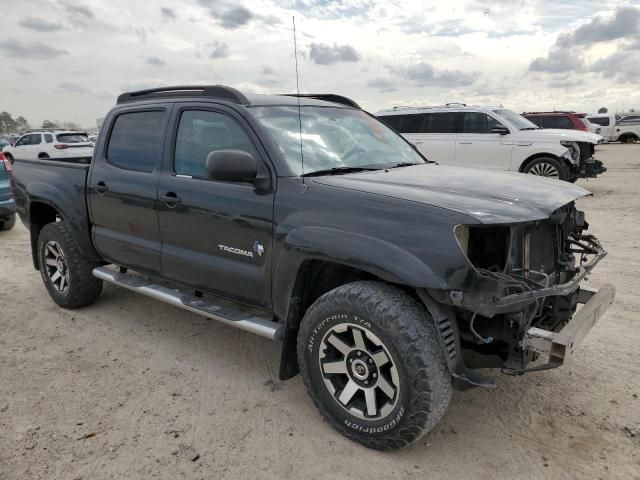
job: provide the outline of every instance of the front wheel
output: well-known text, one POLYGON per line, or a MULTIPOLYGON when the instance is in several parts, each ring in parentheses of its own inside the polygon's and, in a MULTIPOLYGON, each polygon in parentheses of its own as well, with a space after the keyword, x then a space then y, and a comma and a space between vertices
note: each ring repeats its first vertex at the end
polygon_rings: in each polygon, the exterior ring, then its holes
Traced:
POLYGON ((525 166, 522 173, 526 173, 564 181, 568 180, 568 175, 567 168, 557 159, 550 157, 542 157, 534 160, 525 166))
POLYGON ((91 304, 99 297, 102 289, 102 281, 92 276, 92 270, 96 265, 86 259, 79 250, 64 221, 44 225, 38 238, 38 256, 40 272, 44 283, 52 299, 59 305, 65 308, 72 309, 91 304))
POLYGON ((433 428, 446 411, 451 395, 451 380, 434 322, 422 304, 402 290, 387 284, 375 282, 355 282, 337 288, 320 297, 308 310, 302 321, 298 337, 298 359, 301 372, 309 394, 322 415, 332 426, 347 437, 368 447, 379 450, 393 450, 411 444, 433 428))

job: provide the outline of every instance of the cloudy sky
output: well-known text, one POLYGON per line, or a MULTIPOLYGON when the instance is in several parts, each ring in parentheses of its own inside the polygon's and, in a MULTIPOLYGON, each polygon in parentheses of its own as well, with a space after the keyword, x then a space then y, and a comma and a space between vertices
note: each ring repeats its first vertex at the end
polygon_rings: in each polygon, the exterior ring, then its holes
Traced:
POLYGON ((301 91, 339 93, 352 97, 370 111, 397 105, 427 105, 455 102, 504 105, 517 110, 572 109, 591 112, 604 105, 612 111, 640 107, 640 1, 542 0, 445 1, 375 0, 145 0, 2 0, 0 11, 3 26, 0 38, 0 110, 24 116, 35 126, 45 119, 73 121, 89 127, 114 104, 116 95, 123 91, 162 85, 225 84, 256 93, 281 93, 295 90, 293 54, 292 15, 296 18, 301 91))

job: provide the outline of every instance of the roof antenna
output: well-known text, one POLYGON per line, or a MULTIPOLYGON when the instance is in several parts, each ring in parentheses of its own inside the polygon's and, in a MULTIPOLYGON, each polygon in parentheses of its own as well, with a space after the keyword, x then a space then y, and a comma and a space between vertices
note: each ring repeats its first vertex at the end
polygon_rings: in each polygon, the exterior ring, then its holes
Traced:
POLYGON ((294 53, 295 62, 296 80, 297 99, 298 105, 299 129, 300 148, 301 158, 301 173, 302 183, 305 184, 304 169, 304 158, 303 153, 302 132, 301 110, 300 99, 299 78, 298 69, 297 46, 296 36, 295 17, 294 15, 292 18, 293 25, 294 53))

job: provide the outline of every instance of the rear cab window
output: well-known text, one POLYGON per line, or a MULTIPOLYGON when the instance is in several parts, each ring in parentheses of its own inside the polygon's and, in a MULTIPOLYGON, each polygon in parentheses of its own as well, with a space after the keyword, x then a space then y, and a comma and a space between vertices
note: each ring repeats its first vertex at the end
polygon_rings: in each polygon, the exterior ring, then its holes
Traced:
POLYGON ((106 161, 111 165, 126 170, 148 173, 152 172, 161 159, 163 147, 164 125, 166 114, 165 110, 152 110, 121 113, 116 117, 111 130, 106 152, 106 161))

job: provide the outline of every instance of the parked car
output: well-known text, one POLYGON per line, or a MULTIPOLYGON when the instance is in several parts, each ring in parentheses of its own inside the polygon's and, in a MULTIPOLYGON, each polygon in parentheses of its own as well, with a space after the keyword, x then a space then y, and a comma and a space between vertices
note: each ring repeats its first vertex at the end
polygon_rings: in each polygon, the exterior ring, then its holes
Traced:
POLYGON ((633 143, 640 140, 640 120, 634 116, 623 116, 616 114, 596 114, 592 115, 588 115, 587 119, 591 122, 601 126, 601 134, 605 140, 613 142, 618 141, 625 143, 633 143))
POLYGON ((64 159, 69 161, 82 162, 88 163, 93 153, 93 144, 90 142, 87 134, 79 131, 59 130, 53 130, 49 131, 33 131, 22 136, 12 145, 4 147, 3 152, 12 164, 15 159, 64 159))
POLYGON ((526 118, 541 128, 552 129, 569 129, 585 131, 589 131, 588 125, 584 121, 586 114, 569 111, 554 111, 552 112, 525 112, 521 115, 526 118))
POLYGON ((0 151, 0 230, 11 230, 15 224, 16 216, 16 209, 11 187, 10 182, 10 177, 12 169, 11 164, 0 151))
POLYGON ((326 420, 342 434, 371 448, 389 450, 406 446, 434 427, 447 408, 452 389, 493 385, 477 369, 495 367, 512 376, 561 366, 613 300, 614 288, 608 284, 595 291, 582 282, 606 254, 573 201, 591 193, 579 187, 533 176, 451 167, 429 162, 402 137, 347 98, 334 95, 250 95, 222 86, 160 88, 122 94, 107 116, 90 165, 38 160, 15 162, 14 175, 18 213, 31 234, 32 256, 53 301, 67 309, 94 303, 106 281, 191 312, 282 342, 280 379, 290 378, 300 371, 310 396, 326 420))
POLYGON ((380 111, 375 114, 410 141, 429 159, 439 163, 479 168, 528 173, 572 182, 579 178, 593 178, 607 170, 600 161, 594 158, 594 148, 602 137, 588 132, 570 130, 542 129, 520 115, 502 107, 480 107, 461 104, 448 104, 443 107, 403 107, 380 111))

